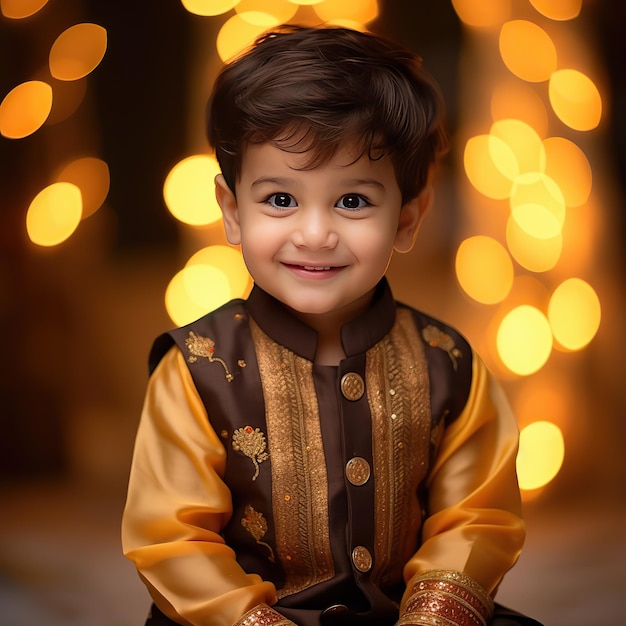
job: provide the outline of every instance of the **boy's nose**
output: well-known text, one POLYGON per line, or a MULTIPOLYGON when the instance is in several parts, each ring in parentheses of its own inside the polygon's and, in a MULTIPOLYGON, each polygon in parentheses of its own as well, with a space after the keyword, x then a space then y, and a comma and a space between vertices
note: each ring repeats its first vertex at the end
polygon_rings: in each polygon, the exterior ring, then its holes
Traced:
POLYGON ((334 229, 332 217, 323 211, 315 210, 306 210, 301 212, 296 229, 293 235, 294 244, 298 247, 305 247, 311 249, 315 249, 334 248, 338 242, 338 235, 334 229))

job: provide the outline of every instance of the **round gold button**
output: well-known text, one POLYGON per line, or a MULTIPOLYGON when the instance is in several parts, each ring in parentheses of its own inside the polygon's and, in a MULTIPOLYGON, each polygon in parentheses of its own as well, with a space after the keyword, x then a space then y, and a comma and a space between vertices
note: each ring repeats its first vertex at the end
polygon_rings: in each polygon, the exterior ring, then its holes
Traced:
POLYGON ((353 549, 352 555, 352 559, 353 563, 357 570, 364 573, 369 571, 372 566, 372 558, 371 554, 368 549, 363 546, 358 546, 353 549))
POLYGON ((348 480, 352 485, 359 486, 364 485, 369 480, 371 473, 370 465, 367 460, 361 457, 354 457, 347 462, 346 467, 346 476, 348 480))
POLYGON ((342 393, 347 400, 354 401, 359 400, 363 395, 365 388, 364 382, 362 378, 359 374, 352 372, 346 374, 341 378, 341 382, 340 384, 342 393))

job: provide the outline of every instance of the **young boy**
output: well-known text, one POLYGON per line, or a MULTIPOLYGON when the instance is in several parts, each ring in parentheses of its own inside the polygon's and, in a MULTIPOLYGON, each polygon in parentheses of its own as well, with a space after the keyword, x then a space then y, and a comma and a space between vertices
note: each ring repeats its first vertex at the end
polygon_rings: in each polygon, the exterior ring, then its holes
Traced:
POLYGON ((138 433, 123 524, 123 545, 155 602, 148 624, 239 626, 413 625, 528 624, 536 622, 495 607, 492 598, 504 574, 515 563, 525 537, 515 472, 517 429, 498 386, 463 337, 442 322, 394 301, 384 275, 393 251, 409 251, 432 200, 430 172, 445 144, 439 92, 414 55, 378 37, 344 29, 284 27, 261 38, 250 51, 226 67, 218 77, 208 108, 208 135, 222 167, 215 188, 229 242, 240 247, 255 284, 248 300, 235 300, 186 327, 160 336, 151 353, 152 372, 138 433))

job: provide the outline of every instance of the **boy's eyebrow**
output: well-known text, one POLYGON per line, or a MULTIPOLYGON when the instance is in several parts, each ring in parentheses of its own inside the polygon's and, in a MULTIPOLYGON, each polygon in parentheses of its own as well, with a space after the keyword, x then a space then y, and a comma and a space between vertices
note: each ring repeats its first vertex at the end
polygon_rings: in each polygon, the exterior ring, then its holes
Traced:
POLYGON ((264 184, 272 184, 280 186, 294 186, 298 183, 294 180, 286 177, 275 177, 263 176, 253 181, 251 185, 253 187, 264 184))
MULTIPOLYGON (((295 186, 298 184, 296 180, 286 177, 277 177, 263 176, 252 182, 251 186, 253 187, 265 184, 272 184, 285 187, 290 186, 295 186)), ((344 185, 349 186, 369 186, 378 188, 384 190, 385 188, 384 184, 378 180, 373 178, 358 178, 354 179, 348 179, 340 182, 344 185)))
POLYGON ((342 182, 347 185, 362 186, 370 186, 379 188, 385 190, 385 185, 377 179, 371 178, 359 178, 357 179, 350 179, 342 182))

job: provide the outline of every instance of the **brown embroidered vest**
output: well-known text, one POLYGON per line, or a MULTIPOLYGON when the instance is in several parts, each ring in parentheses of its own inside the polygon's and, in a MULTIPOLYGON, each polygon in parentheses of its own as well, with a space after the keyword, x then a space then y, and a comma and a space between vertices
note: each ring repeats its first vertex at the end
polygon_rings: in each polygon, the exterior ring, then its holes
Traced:
POLYGON ((471 382, 471 349, 456 331, 413 309, 394 303, 385 280, 381 282, 369 314, 342 333, 346 357, 336 369, 313 364, 315 339, 313 331, 296 320, 269 295, 255 287, 248 301, 236 300, 189 325, 161 336, 155 343, 151 355, 152 369, 174 343, 181 349, 214 430, 221 436, 228 455, 224 480, 232 493, 233 515, 223 530, 225 540, 235 551, 241 567, 275 583, 280 601, 276 608, 298 623, 320 623, 302 616, 300 607, 319 607, 318 615, 328 606, 338 603, 381 624, 396 622, 397 606, 403 591, 402 567, 418 548, 426 499, 421 498, 429 468, 446 425, 457 417, 465 405, 471 382))

